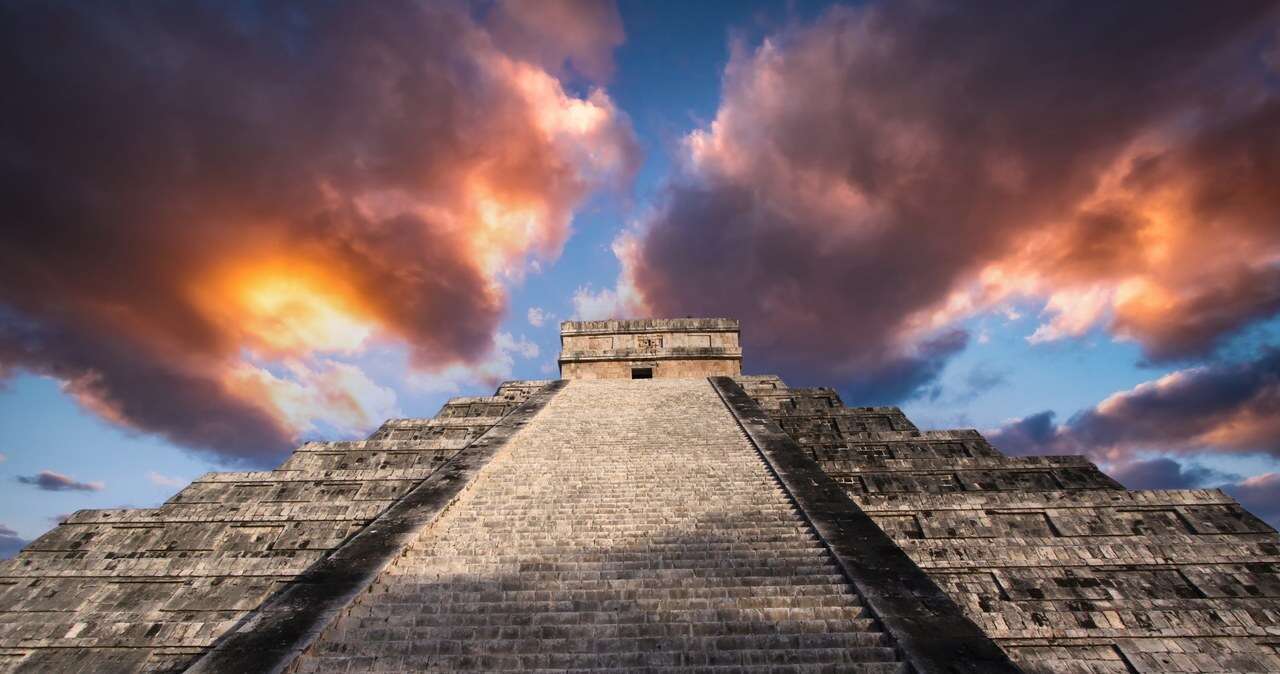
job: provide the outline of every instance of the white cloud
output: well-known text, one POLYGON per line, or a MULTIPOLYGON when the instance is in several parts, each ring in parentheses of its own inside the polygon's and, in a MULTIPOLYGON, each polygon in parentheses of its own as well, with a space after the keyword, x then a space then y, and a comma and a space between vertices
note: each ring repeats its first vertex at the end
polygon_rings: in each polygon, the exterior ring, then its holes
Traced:
POLYGON ((606 288, 596 291, 589 285, 577 287, 572 297, 574 311, 572 320, 599 320, 615 318, 627 318, 643 316, 644 312, 631 289, 622 285, 617 289, 606 288))
POLYGON ((623 267, 623 271, 614 288, 604 288, 596 292, 590 284, 577 287, 571 299, 574 310, 572 320, 597 320, 615 318, 637 318, 653 315, 637 290, 633 280, 627 270, 634 267, 639 245, 635 232, 630 229, 616 237, 611 246, 613 253, 623 267))
POLYGON ((495 345, 498 350, 505 353, 514 353, 525 359, 532 359, 538 356, 540 351, 537 345, 523 336, 517 338, 506 332, 499 332, 495 338, 495 345))
POLYGON ((182 478, 167 476, 154 471, 147 472, 147 479, 155 485, 163 487, 182 487, 187 485, 189 481, 182 478))
POLYGON ((1040 325, 1027 339, 1030 343, 1035 344, 1054 341, 1069 337, 1079 337, 1099 322, 1113 304, 1115 292, 1105 286, 1095 286, 1087 289, 1066 289, 1053 293, 1046 304, 1045 312, 1052 314, 1052 319, 1048 322, 1040 325))
POLYGON ((318 359, 311 364, 293 358, 285 363, 286 374, 279 376, 266 369, 242 363, 234 372, 230 383, 257 399, 270 401, 275 409, 275 413, 292 427, 304 432, 314 430, 317 422, 322 422, 342 432, 357 433, 366 431, 387 418, 397 416, 396 395, 392 389, 379 385, 356 365, 329 359, 318 359))
POLYGON ((534 327, 542 327, 546 321, 554 318, 554 315, 545 311, 539 307, 532 307, 528 309, 527 316, 528 322, 534 327))
POLYGON ((454 393, 478 383, 495 387, 503 381, 510 379, 517 356, 523 359, 538 358, 540 351, 538 345, 523 336, 516 337, 506 332, 499 332, 494 338, 493 347, 485 360, 473 365, 454 365, 437 372, 411 374, 408 381, 416 389, 427 392, 454 393))

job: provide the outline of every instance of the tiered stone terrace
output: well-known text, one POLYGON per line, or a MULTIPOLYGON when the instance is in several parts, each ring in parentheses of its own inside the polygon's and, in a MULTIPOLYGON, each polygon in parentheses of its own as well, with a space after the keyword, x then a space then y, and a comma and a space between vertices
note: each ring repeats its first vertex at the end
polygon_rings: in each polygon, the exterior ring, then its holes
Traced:
POLYGON ((307 442, 277 469, 269 472, 207 473, 156 509, 82 510, 28 546, 17 557, 0 563, 0 671, 180 671, 278 591, 339 546, 496 423, 546 382, 507 382, 490 398, 454 398, 432 419, 390 419, 364 442, 307 442))
POLYGON ((1280 672, 1280 536, 1219 490, 1127 491, 1081 457, 1005 457, 974 430, 919 432, 897 408, 845 407, 832 389, 791 389, 775 376, 739 377, 738 382, 849 494, 1027 673, 1280 672))
POLYGON ((571 382, 506 382, 493 397, 452 399, 435 418, 390 420, 364 442, 307 443, 275 471, 208 474, 156 509, 80 511, 0 567, 0 671, 401 671, 461 669, 944 672, 1027 672, 1033 674, 1236 674, 1280 671, 1280 535, 1218 490, 1128 491, 1081 457, 1006 457, 974 430, 920 431, 895 407, 846 407, 832 389, 791 389, 776 376, 724 376, 738 373, 737 322, 722 318, 568 323, 562 363, 571 382))
POLYGON ((426 530, 293 668, 297 672, 460 670, 607 671, 653 670, 906 672, 886 635, 880 630, 705 379, 573 381, 502 451, 432 529, 426 530))

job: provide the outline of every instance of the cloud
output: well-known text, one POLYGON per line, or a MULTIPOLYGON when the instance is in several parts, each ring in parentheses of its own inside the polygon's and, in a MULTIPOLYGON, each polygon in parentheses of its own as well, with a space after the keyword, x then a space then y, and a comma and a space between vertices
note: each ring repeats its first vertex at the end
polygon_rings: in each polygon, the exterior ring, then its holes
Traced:
POLYGON ((1280 524, 1280 474, 1271 472, 1245 478, 1238 475, 1221 472, 1194 462, 1181 462, 1168 457, 1157 457, 1152 459, 1136 461, 1111 469, 1108 473, 1130 489, 1166 489, 1219 488, 1238 500, 1245 508, 1274 527, 1280 524))
POLYGON ((0 253, 0 372, 24 370, 57 378, 81 404, 112 422, 232 461, 271 464, 320 418, 358 426, 391 407, 384 388, 353 372, 355 357, 375 345, 408 345, 413 368, 425 372, 480 365, 492 355, 507 290, 538 262, 559 256, 574 210, 592 190, 625 184, 636 169, 638 150, 627 120, 604 91, 587 79, 567 90, 559 76, 601 79, 609 74, 609 52, 623 39, 615 8, 601 2, 574 13, 575 3, 540 4, 536 13, 516 3, 469 7, 446 3, 286 4, 254 5, 10 5, 0 9, 0 75, 14 93, 0 111, 0 195, 7 207, 0 253))
POLYGON ((102 491, 106 484, 100 481, 88 482, 81 482, 69 476, 49 470, 42 470, 36 475, 15 477, 18 482, 34 486, 42 490, 51 491, 78 491, 91 492, 102 491))
POLYGON ((646 316, 648 311, 628 286, 620 284, 617 288, 602 288, 597 290, 590 284, 577 287, 571 299, 573 307, 572 320, 601 320, 615 318, 621 319, 646 316))
POLYGON ((154 471, 149 471, 146 476, 149 481, 156 486, 165 487, 185 487, 190 481, 183 478, 167 476, 154 471))
POLYGON ((538 345, 523 336, 517 337, 505 332, 500 332, 495 336, 493 349, 482 362, 469 365, 455 365, 438 372, 413 374, 409 379, 410 384, 419 391, 442 393, 456 393, 468 388, 478 386, 492 388, 511 378, 517 357, 528 360, 539 357, 540 351, 538 345))
POLYGON ((542 327, 547 320, 554 320, 554 315, 536 306, 528 308, 527 315, 527 319, 531 326, 536 327, 542 327))
POLYGON ((1239 501, 1247 510, 1268 522, 1273 527, 1280 527, 1280 473, 1271 472, 1249 478, 1237 483, 1222 486, 1224 490, 1239 501))
POLYGON ((1109 475, 1130 489, 1188 489, 1221 484, 1225 482, 1241 480, 1240 476, 1226 473, 1195 463, 1182 463, 1167 457, 1159 457, 1151 459, 1136 461, 1114 467, 1108 471, 1109 475))
POLYGON ((0 453, 0 463, 7 461, 7 455, 3 453, 0 453))
POLYGON ((1246 478, 1239 475, 1222 472, 1193 461, 1181 461, 1168 457, 1157 457, 1149 459, 1140 460, 1117 466, 1109 470, 1109 474, 1130 489, 1172 489, 1219 488, 1238 500, 1245 508, 1274 527, 1280 524, 1280 474, 1270 472, 1246 478))
POLYGON ((16 554, 30 542, 18 536, 16 531, 0 523, 0 560, 10 558, 16 554))
POLYGON ((510 0, 498 4, 487 20, 495 39, 512 55, 532 61, 553 72, 566 68, 596 81, 607 80, 615 70, 611 52, 623 43, 625 36, 621 18, 614 3, 595 0, 541 0, 535 3, 510 0))
POLYGON ((1052 412, 1047 411, 1009 423, 989 434, 992 442, 1005 451, 1016 454, 1047 453, 1084 453, 1104 461, 1127 461, 1143 450, 1188 454, 1201 452, 1264 453, 1280 457, 1280 349, 1266 347, 1254 359, 1236 362, 1221 362, 1177 371, 1114 394, 1092 407, 1073 415, 1065 424, 1054 426, 1052 412))
MULTIPOLYGON (((834 7, 812 23, 790 25, 751 50, 737 44, 724 73, 722 99, 713 121, 684 137, 680 174, 670 181, 652 216, 620 238, 621 286, 633 288, 641 305, 652 315, 731 315, 747 320, 742 339, 755 367, 805 381, 842 379, 874 400, 900 399, 923 391, 951 350, 935 346, 976 314, 1009 311, 1013 303, 1038 303, 1045 311, 1033 342, 1072 337, 1098 327, 1139 343, 1150 360, 1181 359, 1209 353, 1225 338, 1280 310, 1280 173, 1280 100, 1265 86, 1259 46, 1274 38, 1275 8, 1261 3, 1235 3, 1226 10, 1197 3, 1080 5, 1068 2, 1013 2, 990 5, 873 2, 859 7, 834 7), (1141 41, 1116 27, 1141 27, 1141 41)), ((616 298, 603 291, 582 293, 574 305, 583 316, 615 313, 616 298)))
POLYGON ((508 333, 502 332, 497 335, 496 343, 499 350, 515 354, 525 359, 532 359, 538 357, 540 350, 537 344, 529 340, 522 335, 518 338, 508 333))
POLYGON ((965 389, 961 397, 967 399, 974 399, 985 393, 1008 383, 1008 373, 992 367, 988 364, 978 364, 973 367, 964 378, 965 389))
POLYGON ((589 285, 577 287, 571 299, 574 309, 572 320, 600 320, 608 318, 626 318, 628 313, 619 300, 618 293, 614 290, 607 288, 603 288, 597 291, 589 285))
POLYGON ((1009 422, 997 429, 987 433, 988 439, 992 444, 1007 454, 1018 455, 1047 454, 1053 453, 1057 438, 1058 429, 1054 423, 1055 412, 1047 410, 1009 422))
POLYGON ((282 374, 249 364, 240 364, 231 374, 233 390, 248 398, 270 401, 292 428, 308 432, 316 428, 314 420, 322 420, 327 425, 345 434, 352 434, 375 425, 390 417, 399 416, 395 392, 374 382, 359 368, 351 364, 325 359, 316 359, 313 364, 291 358, 285 362, 282 374))

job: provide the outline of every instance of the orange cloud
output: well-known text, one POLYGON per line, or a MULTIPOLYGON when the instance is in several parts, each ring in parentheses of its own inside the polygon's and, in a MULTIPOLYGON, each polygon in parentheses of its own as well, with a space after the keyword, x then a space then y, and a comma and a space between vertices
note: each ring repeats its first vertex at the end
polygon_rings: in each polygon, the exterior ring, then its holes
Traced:
POLYGON ((0 142, 8 149, 0 175, 9 209, 0 257, 0 366, 58 377, 84 406, 115 422, 230 458, 268 464, 321 418, 354 433, 395 409, 393 389, 369 379, 352 363, 374 343, 404 344, 414 367, 426 372, 484 366, 500 350, 495 331, 505 309, 506 291, 531 261, 554 259, 565 244, 574 210, 592 190, 624 184, 636 168, 636 146, 627 121, 602 89, 575 96, 560 81, 565 72, 605 75, 609 51, 621 40, 615 9, 604 4, 561 27, 570 37, 559 45, 557 28, 506 4, 477 8, 436 3, 282 4, 251 10, 231 6, 83 7, 27 5, 0 28, 0 73, 19 90, 0 113, 0 142), (126 41, 111 27, 130 25, 126 41), (503 31, 518 31, 519 41, 506 42, 503 31))
POLYGON ((302 261, 271 260, 246 266, 238 263, 235 270, 222 274, 220 278, 203 279, 193 287, 193 301, 226 332, 234 335, 238 344, 263 356, 301 356, 316 352, 352 353, 360 349, 381 323, 362 302, 357 293, 319 267, 302 261))

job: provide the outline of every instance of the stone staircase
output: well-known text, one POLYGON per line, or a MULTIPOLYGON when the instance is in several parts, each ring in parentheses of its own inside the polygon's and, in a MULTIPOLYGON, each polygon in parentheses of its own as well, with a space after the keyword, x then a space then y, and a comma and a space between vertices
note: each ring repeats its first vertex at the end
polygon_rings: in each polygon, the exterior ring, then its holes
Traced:
POLYGON ((888 636, 879 629, 706 380, 574 380, 502 450, 440 518, 292 665, 294 672, 458 670, 571 670, 907 672, 888 636))

